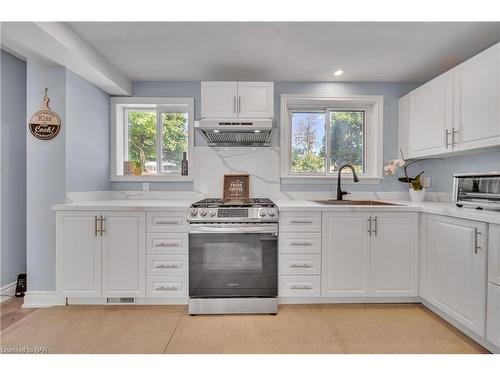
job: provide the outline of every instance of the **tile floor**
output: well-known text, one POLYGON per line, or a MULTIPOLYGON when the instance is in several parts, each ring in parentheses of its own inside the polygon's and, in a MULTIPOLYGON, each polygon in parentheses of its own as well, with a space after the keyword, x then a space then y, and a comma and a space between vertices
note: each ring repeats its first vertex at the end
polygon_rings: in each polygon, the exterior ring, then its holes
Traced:
POLYGON ((2 330, 0 337, 0 345, 5 348, 26 347, 46 347, 49 353, 476 353, 487 353, 487 351, 420 304, 354 304, 333 305, 282 305, 277 316, 260 315, 188 316, 186 306, 70 306, 36 310, 2 330))

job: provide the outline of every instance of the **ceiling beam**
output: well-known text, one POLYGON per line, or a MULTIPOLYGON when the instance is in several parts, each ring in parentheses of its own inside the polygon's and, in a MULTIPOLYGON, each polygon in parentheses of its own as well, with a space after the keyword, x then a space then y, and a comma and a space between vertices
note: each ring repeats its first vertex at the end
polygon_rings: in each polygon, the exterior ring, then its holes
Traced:
POLYGON ((62 65, 111 95, 132 95, 132 81, 97 52, 69 26, 62 22, 10 22, 1 24, 2 29, 1 38, 2 45, 27 58, 35 59, 49 65, 62 65))

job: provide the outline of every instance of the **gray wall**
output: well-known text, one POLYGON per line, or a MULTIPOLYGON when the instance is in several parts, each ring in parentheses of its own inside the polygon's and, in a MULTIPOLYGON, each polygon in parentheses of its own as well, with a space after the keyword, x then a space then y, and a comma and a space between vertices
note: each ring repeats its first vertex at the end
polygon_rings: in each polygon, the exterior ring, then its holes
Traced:
POLYGON ((27 257, 28 289, 42 291, 55 290, 55 213, 50 210, 51 205, 65 202, 65 162, 66 104, 66 69, 59 67, 44 67, 28 60, 27 69, 27 122, 40 107, 44 93, 44 89, 48 87, 49 104, 50 108, 58 113, 62 122, 62 127, 58 136, 52 140, 46 141, 39 140, 32 136, 28 130, 27 137, 27 257))
POLYGON ((110 106, 109 95, 72 72, 68 70, 66 78, 66 186, 66 192, 91 191, 99 191, 110 190, 109 173, 109 110, 110 106))
POLYGON ((26 272, 26 120, 26 63, 21 60, 2 50, 1 55, 1 155, 1 231, 0 235, 1 241, 1 287, 16 281, 18 273, 26 272))

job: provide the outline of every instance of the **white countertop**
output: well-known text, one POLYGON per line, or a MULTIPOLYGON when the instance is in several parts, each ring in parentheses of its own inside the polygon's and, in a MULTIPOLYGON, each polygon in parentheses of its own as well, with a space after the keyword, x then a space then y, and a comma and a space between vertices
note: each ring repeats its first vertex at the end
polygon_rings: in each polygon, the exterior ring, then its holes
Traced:
MULTIPOLYGON (((387 206, 373 206, 325 205, 307 200, 293 200, 274 200, 281 212, 294 211, 323 211, 327 212, 331 211, 342 212, 379 211, 392 212, 420 212, 444 215, 448 216, 491 223, 500 224, 500 212, 496 211, 484 211, 467 208, 462 208, 456 207, 453 203, 435 202, 428 202, 416 203, 408 201, 402 201, 384 200, 397 205, 387 206)), ((187 210, 193 202, 188 200, 173 200, 151 199, 138 200, 124 199, 111 199, 109 200, 102 200, 75 202, 63 204, 53 205, 52 209, 57 211, 68 210, 145 210, 158 211, 167 209, 173 211, 177 210, 182 211, 187 210)))

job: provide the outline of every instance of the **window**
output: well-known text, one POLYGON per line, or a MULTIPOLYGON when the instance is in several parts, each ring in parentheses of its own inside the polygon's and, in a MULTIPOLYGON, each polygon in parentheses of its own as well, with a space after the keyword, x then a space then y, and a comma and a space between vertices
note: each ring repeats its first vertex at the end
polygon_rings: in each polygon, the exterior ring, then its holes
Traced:
MULTIPOLYGON (((281 179, 289 182, 326 181, 330 184, 341 166, 345 164, 351 164, 355 169, 360 179, 366 183, 375 183, 381 180, 382 176, 382 96, 358 96, 343 97, 282 95, 281 104, 281 161, 281 179)), ((343 173, 351 174, 350 169, 343 169, 343 173)))
POLYGON ((112 139, 112 166, 111 177, 113 181, 148 180, 192 180, 193 126, 193 99, 189 98, 112 98, 112 117, 114 121, 112 139), (182 175, 182 163, 185 156, 188 164, 188 175, 182 175))

